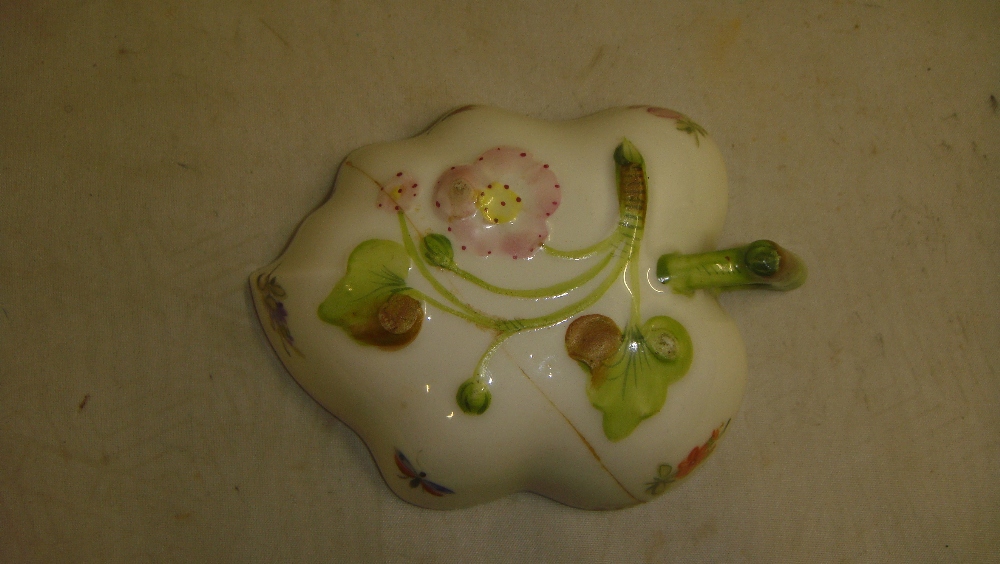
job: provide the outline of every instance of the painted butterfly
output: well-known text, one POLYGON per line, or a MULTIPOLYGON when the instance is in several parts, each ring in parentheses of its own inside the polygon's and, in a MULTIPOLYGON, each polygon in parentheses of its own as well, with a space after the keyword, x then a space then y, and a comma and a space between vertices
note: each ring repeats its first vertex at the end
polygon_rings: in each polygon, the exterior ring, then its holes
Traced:
POLYGON ((405 475, 399 476, 402 479, 408 479, 410 487, 413 488, 420 486, 428 493, 435 496, 440 497, 446 494, 454 494, 452 490, 426 479, 426 473, 422 471, 417 471, 413 465, 403 453, 398 448, 395 452, 395 461, 397 468, 405 475))

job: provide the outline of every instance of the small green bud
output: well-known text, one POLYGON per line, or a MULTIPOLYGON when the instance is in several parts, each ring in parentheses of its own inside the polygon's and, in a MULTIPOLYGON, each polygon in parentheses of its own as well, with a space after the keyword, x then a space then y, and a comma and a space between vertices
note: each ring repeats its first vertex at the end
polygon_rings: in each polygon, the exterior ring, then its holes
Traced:
POLYGON ((422 254, 429 263, 442 268, 449 269, 454 266, 454 254, 451 242, 446 236, 438 234, 429 234, 423 238, 421 245, 422 254))
POLYGON ((492 399, 492 395, 487 384, 476 378, 471 378, 463 383, 459 388, 456 395, 456 400, 462 411, 468 414, 478 415, 482 414, 488 409, 492 399))

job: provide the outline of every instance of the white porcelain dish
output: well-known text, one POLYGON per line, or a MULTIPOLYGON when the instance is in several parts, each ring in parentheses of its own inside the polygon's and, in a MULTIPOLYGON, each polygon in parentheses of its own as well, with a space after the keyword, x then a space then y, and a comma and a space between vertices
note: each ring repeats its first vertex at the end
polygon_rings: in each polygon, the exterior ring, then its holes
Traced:
POLYGON ((281 360, 305 390, 364 439, 390 487, 407 502, 438 509, 466 507, 526 489, 581 509, 611 509, 648 501, 691 472, 713 449, 739 407, 747 373, 744 348, 735 324, 719 306, 715 289, 749 285, 789 289, 804 281, 804 270, 793 255, 766 241, 723 251, 713 251, 727 211, 726 173, 718 150, 702 128, 681 113, 640 105, 564 122, 544 122, 485 107, 461 107, 413 139, 365 147, 350 154, 339 170, 332 198, 303 222, 283 256, 251 277, 252 291, 265 332, 281 360))

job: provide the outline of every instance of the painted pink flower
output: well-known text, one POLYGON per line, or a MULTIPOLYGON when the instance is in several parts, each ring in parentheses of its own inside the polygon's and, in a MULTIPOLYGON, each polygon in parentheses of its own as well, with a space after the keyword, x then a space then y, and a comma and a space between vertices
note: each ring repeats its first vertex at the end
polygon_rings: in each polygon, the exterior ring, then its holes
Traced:
POLYGON ((380 188, 376 203, 379 208, 390 211, 406 211, 411 208, 418 194, 419 186, 416 180, 407 173, 399 171, 387 181, 380 184, 380 188))
POLYGON ((473 252, 481 256, 504 255, 514 259, 530 257, 549 236, 547 220, 558 208, 561 197, 559 181, 546 163, 535 160, 527 151, 512 147, 502 146, 487 150, 474 163, 452 167, 437 180, 434 192, 435 212, 448 223, 448 231, 457 241, 461 249, 473 252))

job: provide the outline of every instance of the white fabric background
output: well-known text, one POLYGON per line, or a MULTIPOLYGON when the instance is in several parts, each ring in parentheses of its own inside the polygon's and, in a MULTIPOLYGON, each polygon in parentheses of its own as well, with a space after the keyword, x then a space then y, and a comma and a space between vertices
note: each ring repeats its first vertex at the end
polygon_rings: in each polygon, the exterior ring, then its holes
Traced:
POLYGON ((579 2, 203 2, 0 2, 0 561, 243 562, 344 561, 427 562, 551 561, 580 562, 996 562, 1000 538, 1000 316, 998 312, 1000 227, 1000 6, 995 2, 861 1, 579 2), (812 269, 809 284, 791 294, 743 293, 722 298, 747 340, 751 373, 746 401, 712 459, 686 483, 649 505, 616 512, 581 512, 527 493, 461 512, 433 512, 409 506, 389 493, 360 439, 298 389, 267 345, 251 310, 245 277, 277 256, 301 219, 327 197, 340 159, 359 145, 412 136, 449 109, 468 103, 489 104, 547 119, 575 118, 610 106, 645 103, 683 110, 705 126, 724 152, 731 180, 731 209, 722 245, 770 237, 801 253, 812 269))

